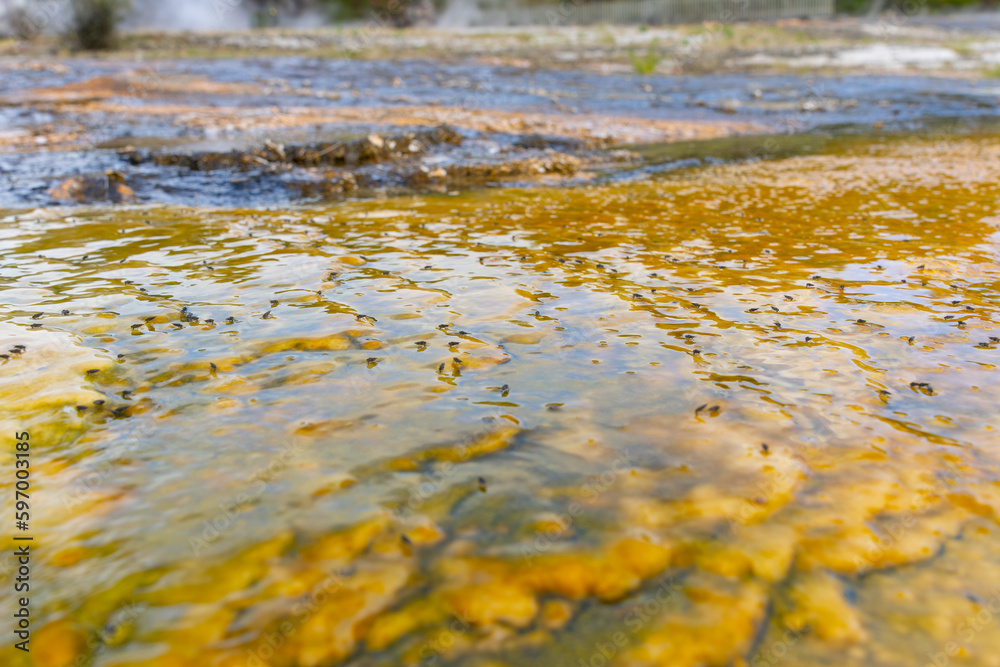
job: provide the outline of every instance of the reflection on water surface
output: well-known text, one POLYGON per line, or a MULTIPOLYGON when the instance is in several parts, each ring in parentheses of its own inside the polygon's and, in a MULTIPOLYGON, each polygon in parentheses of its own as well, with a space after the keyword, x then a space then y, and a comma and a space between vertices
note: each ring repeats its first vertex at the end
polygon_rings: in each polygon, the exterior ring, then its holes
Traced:
MULTIPOLYGON (((497 190, 274 210, 151 208, 28 212, 2 222, 4 308, 0 329, 8 354, 1 360, 5 429, 31 431, 38 549, 34 664, 151 665, 599 665, 743 665, 916 665, 944 653, 951 664, 994 665, 1000 637, 990 606, 1000 607, 996 406, 1000 142, 990 138, 854 146, 847 152, 687 171, 652 180, 572 189, 497 190)), ((33 664, 6 645, 3 664, 33 664)))

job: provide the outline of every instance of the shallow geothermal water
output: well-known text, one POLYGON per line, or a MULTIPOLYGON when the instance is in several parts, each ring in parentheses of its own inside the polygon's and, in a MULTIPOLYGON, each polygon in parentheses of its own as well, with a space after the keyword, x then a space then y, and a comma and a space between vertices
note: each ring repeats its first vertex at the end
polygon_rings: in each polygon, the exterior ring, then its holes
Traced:
MULTIPOLYGON (((0 225, 3 352, 0 379, 4 432, 30 431, 35 539, 33 660, 4 644, 3 665, 307 666, 358 665, 637 665, 1000 665, 1000 441, 996 424, 1000 353, 1000 138, 855 143, 823 154, 701 168, 577 188, 497 189, 263 210, 144 207, 8 212, 0 225)), ((8 583, 16 568, 8 553, 1 562, 8 583)), ((0 463, 12 470, 13 452, 5 447, 0 463)))

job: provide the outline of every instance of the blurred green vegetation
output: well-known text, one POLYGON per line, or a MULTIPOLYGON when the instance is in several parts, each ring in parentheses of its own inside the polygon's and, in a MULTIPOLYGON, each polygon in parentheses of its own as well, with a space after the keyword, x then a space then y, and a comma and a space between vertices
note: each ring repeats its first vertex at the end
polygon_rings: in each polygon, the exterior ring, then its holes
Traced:
POLYGON ((128 0, 72 0, 72 16, 69 28, 70 34, 77 47, 88 50, 102 50, 113 49, 117 44, 117 26, 124 17, 129 5, 128 0))

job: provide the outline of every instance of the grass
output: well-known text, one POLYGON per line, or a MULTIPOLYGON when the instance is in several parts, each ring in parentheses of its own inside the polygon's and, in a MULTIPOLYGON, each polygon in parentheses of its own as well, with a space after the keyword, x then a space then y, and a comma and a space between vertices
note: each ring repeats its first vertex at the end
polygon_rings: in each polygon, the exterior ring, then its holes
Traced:
POLYGON ((662 56, 656 51, 656 44, 654 40, 649 46, 644 55, 637 55, 634 51, 629 53, 629 58, 636 73, 642 75, 648 75, 654 72, 662 59, 662 56))

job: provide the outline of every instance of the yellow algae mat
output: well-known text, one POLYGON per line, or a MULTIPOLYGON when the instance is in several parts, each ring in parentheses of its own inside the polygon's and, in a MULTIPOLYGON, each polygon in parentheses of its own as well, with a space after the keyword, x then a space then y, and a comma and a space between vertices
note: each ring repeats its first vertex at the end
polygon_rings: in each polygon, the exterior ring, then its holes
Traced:
POLYGON ((20 566, 10 547, 0 559, 4 610, 30 594, 31 653, 16 650, 12 633, 0 650, 3 666, 305 667, 407 665, 547 666, 1000 665, 1000 440, 997 432, 1000 349, 1000 140, 970 138, 864 143, 828 154, 696 169, 643 179, 567 189, 501 189, 267 210, 168 208, 51 209, 7 214, 0 226, 3 517, 13 531, 17 433, 30 436, 30 593, 14 592, 20 566))

